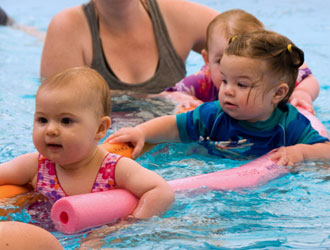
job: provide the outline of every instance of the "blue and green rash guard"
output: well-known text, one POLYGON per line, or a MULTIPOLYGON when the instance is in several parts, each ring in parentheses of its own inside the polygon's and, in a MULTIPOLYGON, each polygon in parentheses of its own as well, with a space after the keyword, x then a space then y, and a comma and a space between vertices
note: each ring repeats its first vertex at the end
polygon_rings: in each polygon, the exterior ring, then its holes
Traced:
POLYGON ((218 101, 215 101, 202 104, 192 111, 176 115, 177 125, 181 141, 187 143, 197 141, 208 149, 208 153, 230 158, 251 159, 263 155, 276 148, 283 146, 288 146, 298 144, 313 144, 328 141, 328 139, 319 135, 318 131, 312 128, 309 120, 299 112, 296 108, 289 104, 284 105, 281 108, 277 107, 270 117, 264 121, 259 121, 254 123, 235 119, 231 117, 222 110, 218 101))

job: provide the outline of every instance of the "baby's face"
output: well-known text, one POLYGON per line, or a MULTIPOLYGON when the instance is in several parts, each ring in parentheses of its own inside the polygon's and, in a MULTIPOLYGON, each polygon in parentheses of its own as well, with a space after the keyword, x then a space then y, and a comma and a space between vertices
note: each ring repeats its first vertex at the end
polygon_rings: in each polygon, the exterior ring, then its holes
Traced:
POLYGON ((222 80, 221 87, 219 91, 219 99, 220 105, 224 111, 232 117, 238 120, 246 120, 251 122, 262 121, 268 119, 274 110, 275 105, 274 100, 275 92, 275 88, 266 91, 265 86, 274 85, 271 77, 267 73, 266 64, 262 60, 225 54, 221 61, 221 70, 222 80))
POLYGON ((36 108, 34 117, 33 138, 35 146, 39 152, 47 158, 63 166, 76 163, 89 157, 90 152, 93 152, 99 142, 95 139, 99 124, 99 120, 95 113, 95 109, 86 105, 86 101, 79 94, 75 94, 74 91, 64 91, 60 89, 51 90, 43 89, 36 95, 36 108))
POLYGON ((227 39, 223 36, 218 36, 220 37, 213 37, 209 40, 208 49, 208 54, 209 66, 211 77, 212 80, 215 86, 219 89, 221 82, 220 66, 220 62, 223 56, 225 50, 228 44, 228 43, 227 39))

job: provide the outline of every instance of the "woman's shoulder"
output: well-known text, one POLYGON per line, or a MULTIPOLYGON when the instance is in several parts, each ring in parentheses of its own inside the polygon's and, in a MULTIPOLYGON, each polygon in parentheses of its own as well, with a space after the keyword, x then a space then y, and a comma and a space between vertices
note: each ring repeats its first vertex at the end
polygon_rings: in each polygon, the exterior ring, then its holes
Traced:
POLYGON ((46 42, 54 43, 58 43, 58 46, 63 47, 61 48, 67 47, 71 49, 71 46, 68 45, 71 44, 76 47, 82 46, 86 41, 90 41, 86 38, 90 34, 88 24, 83 11, 82 6, 76 6, 71 8, 65 9, 55 15, 52 19, 50 23, 47 31, 46 42))
POLYGON ((86 22, 82 6, 77 6, 69 8, 63 10, 59 12, 53 17, 51 21, 48 29, 55 28, 61 28, 62 30, 66 30, 66 28, 76 28, 80 26, 81 24, 86 23, 86 22))

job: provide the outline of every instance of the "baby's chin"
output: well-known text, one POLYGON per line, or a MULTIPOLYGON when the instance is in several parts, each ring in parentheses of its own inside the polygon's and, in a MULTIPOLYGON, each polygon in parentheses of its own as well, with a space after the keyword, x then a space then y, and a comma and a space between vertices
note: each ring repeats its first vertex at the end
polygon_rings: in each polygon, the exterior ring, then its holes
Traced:
POLYGON ((227 111, 224 109, 222 110, 232 118, 236 120, 241 121, 256 122, 257 120, 253 117, 245 115, 247 114, 242 114, 229 111, 227 111))

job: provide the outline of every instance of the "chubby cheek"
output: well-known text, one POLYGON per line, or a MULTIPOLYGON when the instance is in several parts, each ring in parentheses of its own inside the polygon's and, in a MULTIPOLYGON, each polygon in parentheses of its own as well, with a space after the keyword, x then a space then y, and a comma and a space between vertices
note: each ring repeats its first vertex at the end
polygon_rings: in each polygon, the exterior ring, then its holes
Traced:
POLYGON ((68 149, 73 149, 77 148, 78 151, 80 147, 84 147, 85 143, 84 142, 84 135, 80 134, 79 133, 79 137, 77 134, 66 131, 64 132, 62 132, 61 139, 61 143, 68 149))
POLYGON ((248 99, 248 101, 246 98, 241 100, 241 106, 244 107, 245 105, 244 111, 246 112, 253 113, 257 111, 258 112, 259 110, 259 112, 265 109, 267 105, 267 102, 264 102, 263 99, 263 94, 261 93, 251 93, 248 99))
POLYGON ((40 151, 43 151, 43 140, 42 133, 39 129, 33 128, 33 142, 35 146, 36 149, 41 153, 43 153, 40 151))
POLYGON ((219 66, 211 68, 211 78, 213 83, 216 87, 218 89, 220 88, 221 82, 222 80, 219 66))
POLYGON ((218 92, 218 99, 221 106, 222 106, 222 105, 223 101, 222 103, 223 97, 224 95, 222 89, 221 91, 221 87, 218 92))
POLYGON ((74 154, 78 154, 77 155, 83 154, 87 151, 88 151, 94 146, 92 142, 91 144, 92 138, 87 138, 87 135, 83 136, 84 135, 77 136, 77 134, 70 134, 72 135, 67 134, 67 136, 63 137, 62 143, 63 143, 68 151, 74 154))

